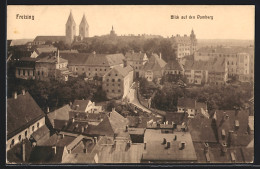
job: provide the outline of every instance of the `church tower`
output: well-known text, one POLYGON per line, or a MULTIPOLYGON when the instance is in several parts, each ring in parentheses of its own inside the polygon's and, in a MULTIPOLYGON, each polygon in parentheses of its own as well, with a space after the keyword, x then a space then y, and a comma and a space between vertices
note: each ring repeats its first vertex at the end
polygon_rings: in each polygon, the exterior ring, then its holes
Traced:
POLYGON ((70 14, 67 21, 66 26, 66 43, 70 45, 72 44, 75 38, 76 34, 76 24, 73 17, 72 13, 70 10, 70 14))
POLYGON ((81 39, 86 38, 84 37, 89 37, 89 26, 86 19, 85 14, 84 14, 82 18, 81 22, 79 26, 79 35, 81 39))
POLYGON ((191 46, 190 47, 190 54, 192 54, 193 55, 197 49, 197 42, 196 35, 194 33, 193 28, 190 35, 191 46))

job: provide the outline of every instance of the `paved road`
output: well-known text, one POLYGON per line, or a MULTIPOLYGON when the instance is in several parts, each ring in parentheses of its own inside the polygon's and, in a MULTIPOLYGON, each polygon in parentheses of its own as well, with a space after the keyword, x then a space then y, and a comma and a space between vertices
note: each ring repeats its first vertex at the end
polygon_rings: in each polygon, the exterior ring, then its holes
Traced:
POLYGON ((151 113, 151 110, 148 109, 142 105, 140 103, 137 97, 137 92, 135 88, 136 88, 136 83, 132 83, 134 84, 132 85, 129 92, 127 96, 129 100, 129 102, 133 104, 137 107, 143 110, 144 111, 148 112, 146 113, 151 113))

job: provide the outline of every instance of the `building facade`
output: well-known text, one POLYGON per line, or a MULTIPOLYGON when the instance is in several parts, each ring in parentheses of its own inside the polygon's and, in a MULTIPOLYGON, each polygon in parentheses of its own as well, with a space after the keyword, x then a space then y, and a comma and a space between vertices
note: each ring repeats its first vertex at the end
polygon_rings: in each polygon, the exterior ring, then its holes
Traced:
POLYGON ((131 86, 133 82, 133 68, 130 66, 123 67, 119 66, 117 66, 113 68, 104 75, 102 85, 102 89, 106 92, 107 96, 107 98, 111 99, 114 98, 125 98, 125 97, 128 93, 131 86))

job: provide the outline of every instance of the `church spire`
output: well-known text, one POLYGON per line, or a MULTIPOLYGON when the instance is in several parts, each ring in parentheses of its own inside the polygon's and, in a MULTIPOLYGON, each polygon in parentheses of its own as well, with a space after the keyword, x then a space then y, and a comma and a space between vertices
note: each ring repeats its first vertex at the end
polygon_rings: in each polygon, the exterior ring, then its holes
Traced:
POLYGON ((72 12, 72 10, 70 10, 70 15, 69 16, 66 24, 68 25, 69 24, 76 24, 73 17, 72 12))
POLYGON ((79 35, 82 39, 86 37, 89 37, 89 27, 88 23, 86 19, 85 13, 84 13, 80 24, 79 27, 79 35))

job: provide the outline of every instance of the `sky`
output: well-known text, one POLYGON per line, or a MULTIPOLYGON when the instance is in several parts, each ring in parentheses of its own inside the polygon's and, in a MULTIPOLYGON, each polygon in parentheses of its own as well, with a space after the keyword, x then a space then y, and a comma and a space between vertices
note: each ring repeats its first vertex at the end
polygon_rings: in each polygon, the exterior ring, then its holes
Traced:
POLYGON ((112 24, 117 35, 140 34, 150 34, 161 35, 165 37, 179 34, 183 36, 185 34, 189 35, 192 29, 193 29, 198 39, 233 39, 254 40, 255 14, 255 7, 247 5, 217 5, 194 6, 188 5, 149 5, 145 6, 137 5, 80 5, 34 5, 9 5, 7 8, 7 39, 34 39, 37 35, 48 36, 65 36, 65 25, 71 10, 76 24, 76 35, 79 35, 78 28, 83 15, 85 13, 89 28, 89 37, 109 34, 112 24), (18 19, 17 15, 21 16, 26 15, 33 15, 35 19, 18 19), (197 18, 198 15, 203 16, 213 16, 213 19, 201 19, 197 18), (171 15, 178 15, 180 19, 171 19, 171 15), (181 16, 187 16, 187 19, 181 19, 181 16), (195 16, 195 19, 189 19, 189 16, 195 16))

